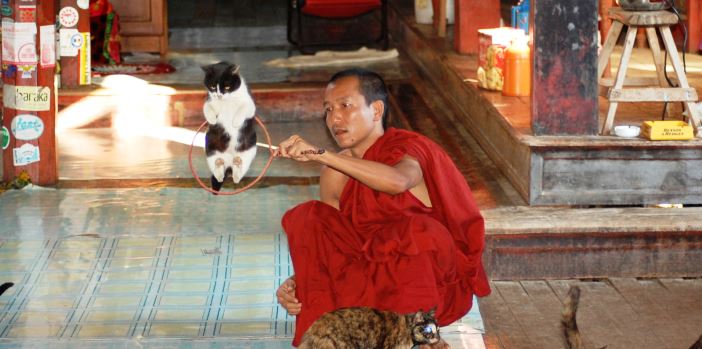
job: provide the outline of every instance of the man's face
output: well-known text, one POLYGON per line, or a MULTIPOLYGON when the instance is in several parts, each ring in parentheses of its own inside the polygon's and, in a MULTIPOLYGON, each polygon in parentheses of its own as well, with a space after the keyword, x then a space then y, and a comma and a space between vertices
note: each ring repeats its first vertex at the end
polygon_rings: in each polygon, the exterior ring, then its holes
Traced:
POLYGON ((332 135, 339 146, 344 149, 354 147, 364 140, 376 126, 376 122, 379 122, 372 105, 368 105, 359 90, 359 84, 358 77, 343 77, 328 85, 325 91, 324 98, 324 104, 326 124, 332 135))

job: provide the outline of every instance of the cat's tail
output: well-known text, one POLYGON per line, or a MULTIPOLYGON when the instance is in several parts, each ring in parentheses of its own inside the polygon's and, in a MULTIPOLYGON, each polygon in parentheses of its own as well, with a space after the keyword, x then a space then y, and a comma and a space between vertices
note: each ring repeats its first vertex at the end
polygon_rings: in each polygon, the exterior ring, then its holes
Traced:
MULTIPOLYGON (((211 177, 211 182, 212 190, 219 192, 222 187, 224 182, 219 182, 215 176, 213 174, 211 177)), ((214 195, 218 195, 217 193, 213 193, 214 195)))
POLYGON ((9 282, 5 283, 4 282, 1 286, 0 284, 0 295, 2 295, 5 291, 15 285, 13 284, 15 283, 9 282))
POLYGON ((562 323, 567 346, 570 349, 583 349, 582 341, 576 321, 576 316, 580 295, 580 288, 577 286, 572 286, 568 292, 568 296, 565 302, 562 314, 562 323))

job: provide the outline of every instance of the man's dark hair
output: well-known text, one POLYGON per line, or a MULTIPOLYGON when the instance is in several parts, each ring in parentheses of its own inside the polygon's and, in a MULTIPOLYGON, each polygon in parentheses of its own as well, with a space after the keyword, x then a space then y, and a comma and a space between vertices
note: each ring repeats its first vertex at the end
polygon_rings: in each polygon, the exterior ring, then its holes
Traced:
POLYGON ((331 78, 328 83, 329 84, 346 77, 357 77, 359 82, 359 91, 364 97, 368 106, 369 105, 376 100, 382 101, 384 105, 384 111, 382 117, 382 125, 383 129, 387 129, 387 116, 389 112, 388 93, 386 85, 382 77, 378 73, 360 68, 350 68, 336 73, 331 78))

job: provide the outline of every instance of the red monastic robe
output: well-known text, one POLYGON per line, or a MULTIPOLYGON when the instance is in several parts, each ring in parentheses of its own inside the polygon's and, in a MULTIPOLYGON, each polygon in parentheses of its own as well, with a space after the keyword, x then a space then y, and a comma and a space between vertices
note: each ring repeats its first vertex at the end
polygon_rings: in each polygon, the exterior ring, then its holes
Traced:
POLYGON ((282 224, 287 236, 296 279, 296 296, 302 305, 302 311, 297 317, 293 345, 297 346, 308 327, 321 315, 338 308, 354 306, 365 306, 405 313, 437 307, 437 318, 440 325, 447 325, 459 319, 471 309, 473 294, 484 297, 491 292, 481 260, 484 243, 484 223, 466 181, 447 154, 437 145, 424 136, 408 131, 390 128, 364 154, 363 158, 393 166, 407 154, 417 160, 421 166, 432 204, 430 209, 408 191, 395 195, 379 192, 351 178, 345 186, 340 199, 340 211, 320 201, 306 202, 288 211, 283 218, 282 224))

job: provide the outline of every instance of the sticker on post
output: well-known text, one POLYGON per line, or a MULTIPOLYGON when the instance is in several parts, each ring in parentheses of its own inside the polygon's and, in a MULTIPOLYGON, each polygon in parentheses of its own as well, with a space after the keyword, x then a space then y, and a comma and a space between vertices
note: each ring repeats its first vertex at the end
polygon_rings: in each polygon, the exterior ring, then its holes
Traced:
POLYGON ((81 33, 82 37, 82 44, 80 49, 79 76, 79 85, 87 85, 91 84, 91 58, 90 35, 89 31, 84 33, 81 33))
POLYGON ((18 17, 18 21, 21 22, 32 22, 32 23, 36 21, 36 5, 21 5, 19 6, 18 17))
POLYGON ((37 61, 35 45, 36 43, 36 25, 33 23, 16 23, 3 20, 2 25, 2 59, 4 63, 21 64, 35 64, 37 61))
POLYGON ((5 107, 18 110, 29 111, 45 111, 50 110, 50 99, 51 89, 46 86, 16 86, 7 84, 3 86, 3 102, 5 107))
POLYGON ((23 140, 32 140, 37 139, 43 134, 44 128, 44 123, 38 116, 30 114, 22 114, 14 117, 11 123, 11 130, 16 139, 23 140))
POLYGON ((18 65, 17 68, 18 71, 21 72, 21 78, 24 79, 28 79, 32 78, 33 72, 37 71, 36 70, 36 65, 18 65))
POLYGON ((26 143, 18 148, 13 148, 13 162, 14 166, 23 166, 40 161, 40 155, 39 148, 30 143, 26 143))
POLYGON ((65 57, 74 57, 78 56, 79 47, 73 46, 73 36, 80 35, 77 29, 59 29, 60 49, 60 56, 65 57))
POLYGON ((8 148, 10 143, 10 133, 7 128, 4 125, 0 131, 0 145, 3 150, 8 148))
POLYGON ((55 35, 55 25, 46 25, 40 27, 40 62, 41 66, 46 67, 54 67, 56 62, 56 55, 55 48, 56 44, 55 35))
POLYGON ((72 7, 68 6, 63 8, 59 11, 59 21, 63 27, 73 27, 77 25, 79 19, 79 15, 78 10, 72 7))

